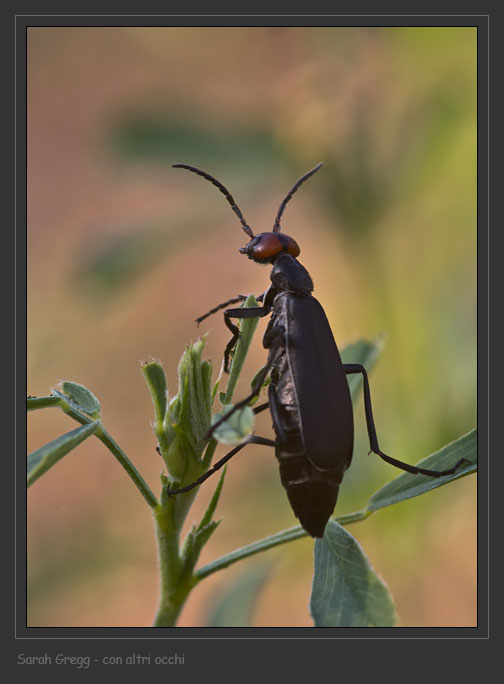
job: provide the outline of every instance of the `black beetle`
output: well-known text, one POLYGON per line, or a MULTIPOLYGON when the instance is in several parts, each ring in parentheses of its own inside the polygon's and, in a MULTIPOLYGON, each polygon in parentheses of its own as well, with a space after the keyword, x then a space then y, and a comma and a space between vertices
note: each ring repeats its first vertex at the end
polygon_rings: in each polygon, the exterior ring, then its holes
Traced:
MULTIPOLYGON (((324 310, 312 295, 313 283, 308 272, 297 259, 301 250, 294 239, 280 232, 280 220, 286 205, 300 185, 322 167, 320 163, 296 182, 280 205, 272 232, 254 235, 228 190, 212 176, 190 165, 176 164, 172 166, 190 170, 215 184, 230 203, 250 241, 240 252, 259 264, 272 264, 270 288, 257 298, 264 305, 257 307, 225 308, 224 319, 233 336, 225 349, 225 371, 229 364, 229 356, 239 337, 239 329, 231 322, 231 318, 252 318, 272 314, 263 339, 263 346, 269 350, 268 361, 255 383, 251 393, 238 403, 212 426, 207 437, 233 413, 257 397, 269 372, 268 402, 255 409, 256 413, 269 407, 276 437, 275 441, 252 435, 228 453, 197 481, 180 489, 168 490, 169 495, 188 491, 204 481, 246 445, 252 443, 274 446, 280 469, 280 476, 293 510, 304 529, 313 537, 322 537, 327 522, 334 510, 344 473, 351 463, 354 437, 353 410, 346 374, 362 373, 366 421, 371 450, 387 462, 410 473, 438 477, 453 474, 465 459, 460 459, 451 469, 436 471, 420 468, 389 457, 380 450, 374 425, 367 372, 361 364, 343 364, 324 310)), ((246 298, 240 295, 216 307, 198 319, 198 323, 211 314, 246 298)))

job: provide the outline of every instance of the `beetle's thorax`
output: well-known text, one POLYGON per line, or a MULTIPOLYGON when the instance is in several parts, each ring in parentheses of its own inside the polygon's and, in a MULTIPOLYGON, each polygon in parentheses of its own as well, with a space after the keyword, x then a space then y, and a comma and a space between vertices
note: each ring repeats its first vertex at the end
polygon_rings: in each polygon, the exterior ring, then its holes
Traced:
POLYGON ((286 253, 281 253, 276 258, 271 271, 270 278, 275 288, 281 291, 287 291, 300 296, 312 294, 313 288, 313 282, 308 272, 302 264, 294 257, 286 253))

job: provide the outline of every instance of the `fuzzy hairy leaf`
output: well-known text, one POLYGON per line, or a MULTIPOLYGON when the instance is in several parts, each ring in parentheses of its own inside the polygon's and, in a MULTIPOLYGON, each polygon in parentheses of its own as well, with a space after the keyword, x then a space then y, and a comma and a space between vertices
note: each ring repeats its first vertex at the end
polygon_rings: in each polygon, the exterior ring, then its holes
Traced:
POLYGON ((80 411, 96 419, 100 416, 100 403, 96 396, 86 387, 84 385, 70 381, 64 381, 62 384, 63 393, 67 396, 75 407, 80 411))

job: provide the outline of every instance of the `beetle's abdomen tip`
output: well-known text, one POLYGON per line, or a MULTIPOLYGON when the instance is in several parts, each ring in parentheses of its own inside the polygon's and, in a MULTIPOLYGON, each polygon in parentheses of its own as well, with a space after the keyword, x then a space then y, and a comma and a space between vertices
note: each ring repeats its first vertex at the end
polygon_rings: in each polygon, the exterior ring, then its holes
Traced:
POLYGON ((310 536, 318 538, 323 537, 325 528, 328 521, 334 511, 339 491, 339 486, 322 481, 320 482, 286 488, 289 500, 296 516, 304 529, 310 536))
POLYGON ((298 518, 302 526, 309 535, 314 538, 322 538, 324 535, 324 533, 329 517, 326 518, 325 515, 317 519, 317 517, 312 514, 307 518, 303 516, 299 516, 298 518))

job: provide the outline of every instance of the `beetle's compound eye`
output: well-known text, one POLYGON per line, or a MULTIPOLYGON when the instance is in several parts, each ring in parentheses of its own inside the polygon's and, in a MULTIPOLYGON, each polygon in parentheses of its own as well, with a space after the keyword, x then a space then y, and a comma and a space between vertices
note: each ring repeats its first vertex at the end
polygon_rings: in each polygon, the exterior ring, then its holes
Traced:
POLYGON ((273 262, 276 257, 281 253, 286 252, 295 257, 300 254, 300 248, 294 239, 289 236, 279 232, 270 232, 266 233, 261 233, 257 235, 244 247, 239 249, 240 253, 245 254, 251 259, 257 262, 262 263, 273 262))

